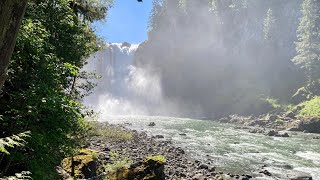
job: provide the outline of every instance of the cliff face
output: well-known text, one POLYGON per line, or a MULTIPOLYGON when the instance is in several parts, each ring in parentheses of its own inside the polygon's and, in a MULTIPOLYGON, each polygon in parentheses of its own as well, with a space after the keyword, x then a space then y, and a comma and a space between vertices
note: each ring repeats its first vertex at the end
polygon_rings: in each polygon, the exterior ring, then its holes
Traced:
POLYGON ((301 0, 272 0, 268 1, 260 0, 242 0, 236 1, 214 0, 208 1, 172 0, 155 3, 154 13, 151 17, 152 25, 148 40, 139 47, 135 55, 135 64, 140 67, 152 68, 154 73, 160 75, 164 96, 169 99, 173 99, 183 104, 191 104, 202 108, 206 116, 219 116, 234 113, 247 114, 263 110, 260 100, 261 96, 273 96, 287 101, 300 83, 301 77, 297 69, 290 60, 295 54, 294 42, 296 38, 296 31, 299 20, 301 0))

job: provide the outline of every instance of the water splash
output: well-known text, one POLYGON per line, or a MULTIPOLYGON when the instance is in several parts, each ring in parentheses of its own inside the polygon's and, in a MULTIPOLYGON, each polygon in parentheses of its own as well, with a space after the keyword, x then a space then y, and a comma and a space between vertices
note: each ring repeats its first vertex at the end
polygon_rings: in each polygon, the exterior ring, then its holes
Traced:
POLYGON ((96 53, 89 57, 88 64, 84 66, 83 70, 89 72, 93 72, 102 78, 96 80, 97 87, 94 90, 92 94, 84 99, 84 103, 98 112, 100 112, 102 117, 113 115, 167 115, 180 116, 187 113, 183 111, 191 108, 189 107, 178 106, 173 100, 165 98, 163 95, 161 84, 161 77, 152 69, 144 68, 134 65, 134 55, 140 44, 116 43, 111 43, 103 50, 96 53))

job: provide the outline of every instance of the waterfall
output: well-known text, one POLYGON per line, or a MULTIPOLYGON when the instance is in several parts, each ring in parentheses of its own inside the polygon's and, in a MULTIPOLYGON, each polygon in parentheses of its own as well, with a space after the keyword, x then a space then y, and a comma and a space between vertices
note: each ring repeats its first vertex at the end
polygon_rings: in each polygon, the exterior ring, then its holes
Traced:
POLYGON ((133 61, 135 53, 140 44, 116 43, 109 43, 107 47, 100 51, 95 53, 88 58, 88 63, 83 68, 84 71, 96 73, 95 74, 101 78, 94 81, 97 85, 90 96, 84 98, 84 104, 88 106, 101 114, 101 117, 117 115, 173 115, 177 116, 181 115, 182 110, 172 100, 168 100, 163 97, 161 85, 161 78, 155 73, 152 70, 140 67, 134 65, 133 61))

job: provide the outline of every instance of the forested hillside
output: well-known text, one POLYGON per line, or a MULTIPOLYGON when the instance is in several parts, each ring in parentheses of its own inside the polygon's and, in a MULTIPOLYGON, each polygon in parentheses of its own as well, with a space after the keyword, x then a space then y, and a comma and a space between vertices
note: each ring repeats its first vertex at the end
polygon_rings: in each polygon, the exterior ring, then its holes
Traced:
POLYGON ((319 87, 317 83, 320 76, 316 75, 319 58, 319 2, 312 0, 303 1, 299 0, 241 0, 237 1, 229 0, 194 1, 186 0, 177 0, 167 1, 155 0, 150 18, 148 39, 138 50, 136 57, 136 64, 150 69, 160 75, 165 95, 168 99, 174 99, 182 104, 191 104, 201 107, 207 117, 219 117, 236 113, 245 115, 266 113, 274 108, 269 102, 271 98, 285 104, 293 103, 297 104, 319 94, 315 91, 319 87), (301 93, 293 96, 301 87, 307 88, 308 93, 313 95, 301 100, 301 93))

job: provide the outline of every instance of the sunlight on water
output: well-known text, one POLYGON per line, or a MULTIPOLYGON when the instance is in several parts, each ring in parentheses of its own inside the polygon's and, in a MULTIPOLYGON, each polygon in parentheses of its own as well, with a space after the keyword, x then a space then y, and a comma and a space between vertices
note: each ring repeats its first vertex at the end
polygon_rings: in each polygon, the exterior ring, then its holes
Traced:
POLYGON ((287 179, 286 175, 296 171, 300 171, 310 173, 315 180, 320 179, 320 145, 319 140, 312 139, 312 135, 303 133, 291 134, 289 138, 270 137, 259 134, 252 134, 244 130, 237 129, 230 125, 217 123, 212 121, 206 121, 183 118, 139 116, 114 116, 105 118, 108 122, 120 124, 125 123, 131 123, 130 128, 140 131, 145 131, 150 135, 160 134, 175 142, 176 146, 181 146, 192 156, 206 162, 210 162, 213 165, 217 166, 219 170, 227 172, 257 174, 261 169, 264 164, 268 170, 279 179, 287 179), (155 122, 156 126, 152 127, 146 126, 151 122, 155 122), (186 136, 178 135, 185 132, 186 136))

